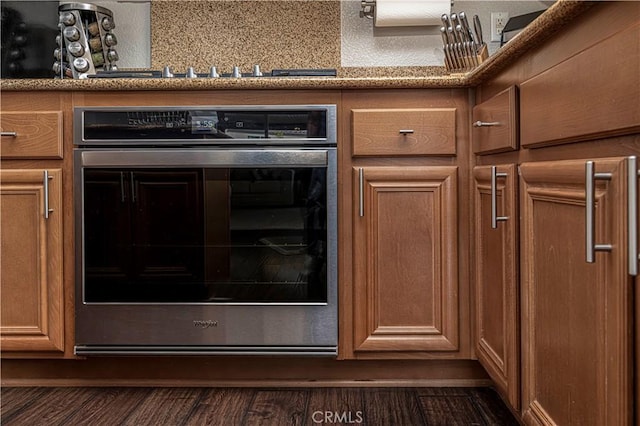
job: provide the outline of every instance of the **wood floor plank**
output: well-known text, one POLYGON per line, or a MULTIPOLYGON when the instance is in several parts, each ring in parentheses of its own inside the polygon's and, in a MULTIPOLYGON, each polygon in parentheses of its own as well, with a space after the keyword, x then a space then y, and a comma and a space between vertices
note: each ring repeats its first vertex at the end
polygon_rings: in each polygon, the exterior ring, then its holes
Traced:
POLYGON ((17 425, 15 426, 34 425, 59 425, 64 424, 64 419, 78 410, 85 404, 99 394, 100 390, 93 388, 73 388, 47 388, 24 410, 22 410, 2 421, 2 426, 17 425))
POLYGON ((472 398, 468 396, 431 396, 429 397, 419 397, 419 398, 425 418, 427 424, 437 426, 473 426, 477 425, 481 426, 486 424, 483 417, 479 411, 475 406, 472 398))
POLYGON ((202 389, 196 388, 155 388, 121 424, 130 426, 157 425, 180 425, 187 419, 190 414, 192 409, 198 402, 202 394, 202 389))
POLYGON ((117 424, 126 419, 147 396, 151 393, 151 389, 147 388, 100 388, 98 394, 92 399, 86 402, 81 408, 71 415, 63 420, 66 425, 100 425, 117 424))
POLYGON ((1 404, 0 409, 0 424, 4 424, 5 420, 9 418, 19 411, 27 409, 30 404, 34 403, 45 390, 44 388, 38 387, 32 387, 28 388, 24 387, 14 387, 12 388, 2 388, 0 391, 1 404))
POLYGON ((519 424, 515 418, 495 391, 495 390, 488 388, 476 388, 473 393, 473 397, 476 404, 479 408, 485 419, 487 424, 499 426, 518 426, 519 424))
POLYGON ((285 425, 303 425, 309 393, 307 389, 289 389, 287 390, 258 390, 246 416, 243 424, 248 425, 272 425, 276 426, 285 425))
POLYGON ((329 424, 336 425, 355 424, 362 423, 364 419, 365 404, 362 390, 357 388, 318 388, 310 390, 310 394, 306 412, 306 425, 329 424))
POLYGON ((364 424, 380 426, 413 425, 421 425, 425 424, 414 390, 401 388, 396 389, 392 388, 383 388, 379 389, 364 389, 363 394, 365 402, 364 419, 364 424))
POLYGON ((255 390, 244 388, 213 388, 209 389, 205 389, 201 398, 191 413, 190 417, 183 423, 185 426, 234 425, 240 425, 244 416, 247 412, 255 394, 255 390))
POLYGON ((474 388, 458 387, 430 387, 426 388, 414 388, 418 396, 471 396, 474 388))
POLYGON ((494 390, 487 388, 347 388, 283 389, 221 388, 2 388, 2 425, 66 425, 137 425, 190 426, 213 425, 313 425, 317 424, 412 425, 487 425, 514 426, 519 424, 494 390))

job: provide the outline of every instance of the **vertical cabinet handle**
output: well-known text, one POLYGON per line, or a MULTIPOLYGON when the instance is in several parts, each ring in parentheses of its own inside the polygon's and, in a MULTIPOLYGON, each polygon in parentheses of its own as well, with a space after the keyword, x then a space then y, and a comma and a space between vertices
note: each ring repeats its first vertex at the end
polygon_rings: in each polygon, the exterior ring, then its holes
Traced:
POLYGON ((585 165, 585 197, 586 201, 585 206, 585 231, 586 253, 586 263, 595 263, 595 252, 600 251, 612 251, 612 244, 596 244, 595 239, 595 188, 596 180, 611 180, 613 174, 609 173, 595 173, 595 165, 593 161, 587 161, 585 165))
POLYGON ((492 166, 491 169, 491 228, 496 230, 498 226, 498 222, 508 220, 508 216, 498 216, 497 209, 497 178, 507 177, 509 175, 505 172, 497 172, 497 166, 492 166))
POLYGON ((134 203, 136 202, 135 181, 134 183, 134 172, 130 172, 130 176, 131 194, 131 202, 134 203))
POLYGON ((48 220, 50 213, 51 213, 55 210, 49 208, 49 180, 54 178, 53 177, 49 175, 47 170, 44 170, 43 175, 44 198, 44 218, 48 220))
POLYGON ((364 216, 364 172, 363 168, 359 168, 359 216, 362 217, 364 216))
POLYGON ((124 176, 124 172, 120 172, 120 180, 121 198, 121 202, 124 203, 126 199, 125 198, 125 187, 124 176))
POLYGON ((638 276, 638 264, 639 260, 638 249, 638 180, 640 173, 637 168, 637 159, 634 155, 627 158, 628 190, 628 237, 628 265, 629 275, 634 276, 638 276))

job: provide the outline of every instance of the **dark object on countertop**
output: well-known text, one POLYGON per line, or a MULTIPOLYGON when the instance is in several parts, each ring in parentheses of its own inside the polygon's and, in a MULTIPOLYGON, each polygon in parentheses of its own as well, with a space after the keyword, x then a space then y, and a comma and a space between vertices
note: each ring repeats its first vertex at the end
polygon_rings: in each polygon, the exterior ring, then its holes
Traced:
POLYGON ((544 12, 546 10, 539 10, 541 11, 532 12, 527 14, 511 17, 507 22, 502 32, 500 45, 501 47, 518 34, 523 29, 544 12))
POLYGON ((55 38, 59 32, 57 28, 58 20, 58 1, 1 1, 1 38, 0 57, 1 67, 0 78, 50 78, 54 75, 51 69, 51 54, 56 47, 55 38))

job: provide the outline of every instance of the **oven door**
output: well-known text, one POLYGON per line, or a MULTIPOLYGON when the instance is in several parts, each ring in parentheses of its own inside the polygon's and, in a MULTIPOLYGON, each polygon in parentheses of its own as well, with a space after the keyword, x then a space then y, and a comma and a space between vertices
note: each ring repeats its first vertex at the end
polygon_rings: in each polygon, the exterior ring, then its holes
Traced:
POLYGON ((77 284, 76 289, 76 354, 245 353, 283 353, 335 355, 337 342, 337 287, 336 148, 274 149, 76 149, 75 156, 77 284))

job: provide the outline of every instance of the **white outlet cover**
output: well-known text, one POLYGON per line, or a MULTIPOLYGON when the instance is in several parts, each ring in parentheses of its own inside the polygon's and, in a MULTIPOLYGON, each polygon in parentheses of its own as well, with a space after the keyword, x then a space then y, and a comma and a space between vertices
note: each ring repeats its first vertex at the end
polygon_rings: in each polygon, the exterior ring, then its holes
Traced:
POLYGON ((509 12, 491 12, 491 28, 490 26, 491 33, 491 41, 495 42, 499 42, 501 38, 501 33, 509 18, 509 12))

